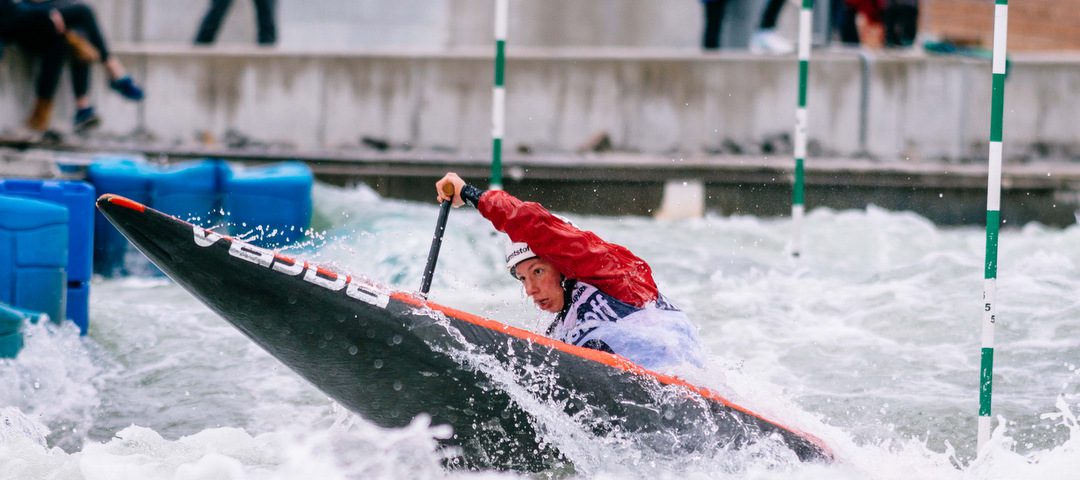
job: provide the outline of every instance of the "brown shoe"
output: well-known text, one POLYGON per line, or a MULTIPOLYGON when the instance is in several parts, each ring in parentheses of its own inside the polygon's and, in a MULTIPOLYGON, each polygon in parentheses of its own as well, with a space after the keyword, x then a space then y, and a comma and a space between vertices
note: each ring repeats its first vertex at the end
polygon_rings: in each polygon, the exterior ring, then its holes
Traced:
POLYGON ((69 30, 64 33, 65 41, 71 46, 73 54, 80 62, 91 64, 100 61, 100 53, 90 42, 74 30, 69 30))
POLYGON ((37 132, 43 132, 47 130, 50 124, 51 115, 53 107, 53 101, 50 99, 39 99, 35 100, 34 106, 29 118, 27 119, 26 124, 27 128, 37 132))

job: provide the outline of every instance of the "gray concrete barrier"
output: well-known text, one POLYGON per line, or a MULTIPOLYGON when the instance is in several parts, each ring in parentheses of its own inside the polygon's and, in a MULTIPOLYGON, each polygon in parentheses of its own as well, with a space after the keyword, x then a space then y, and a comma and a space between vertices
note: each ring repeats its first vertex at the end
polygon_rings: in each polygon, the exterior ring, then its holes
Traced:
MULTIPOLYGON (((182 45, 117 46, 116 51, 146 86, 148 97, 142 105, 132 104, 108 92, 98 71, 94 98, 106 122, 101 132, 115 136, 138 131, 177 145, 236 133, 258 142, 301 151, 360 147, 362 137, 379 138, 393 146, 486 155, 489 149, 492 55, 487 49, 444 51, 387 50, 356 52, 301 52, 240 46, 199 49, 182 45)), ((508 97, 505 148, 512 152, 572 152, 596 132, 607 132, 614 150, 678 156, 699 153, 730 153, 768 156, 789 154, 797 80, 794 59, 733 52, 706 54, 688 50, 510 48, 507 70, 508 97)), ((855 156, 912 161, 983 161, 987 153, 990 82, 989 64, 978 60, 907 53, 864 56, 845 51, 820 51, 812 61, 809 92, 811 156, 855 156)), ((1005 139, 1006 159, 1080 158, 1080 129, 1075 128, 1075 112, 1080 111, 1080 56, 1036 56, 1015 57, 1006 87, 1005 139)), ((12 129, 23 120, 31 102, 31 65, 18 54, 6 56, 0 68, 0 129, 12 129)), ((70 126, 70 95, 64 85, 54 126, 62 130, 70 126)))

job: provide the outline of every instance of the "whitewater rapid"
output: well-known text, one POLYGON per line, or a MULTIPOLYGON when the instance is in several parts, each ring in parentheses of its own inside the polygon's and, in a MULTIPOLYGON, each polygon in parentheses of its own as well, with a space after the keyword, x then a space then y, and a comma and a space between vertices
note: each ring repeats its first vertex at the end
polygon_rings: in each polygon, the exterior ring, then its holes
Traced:
MULTIPOLYGON (((1080 227, 1006 226, 1000 240, 994 406, 997 427, 985 455, 974 459, 984 234, 978 227, 942 228, 914 214, 870 208, 857 211, 811 210, 805 221, 802 259, 786 256, 791 224, 785 219, 710 216, 690 221, 569 215, 576 224, 626 246, 650 262, 662 292, 694 319, 708 354, 706 369, 681 374, 735 398, 746 406, 818 436, 834 447, 840 461, 832 465, 800 464, 772 451, 749 450, 672 458, 582 434, 554 408, 532 405, 529 410, 552 428, 552 441, 573 457, 576 469, 546 473, 569 478, 952 479, 985 478, 1080 478, 1080 299, 1080 227)), ((0 360, 0 480, 47 478, 70 479, 522 478, 514 472, 446 472, 436 442, 451 432, 418 417, 407 429, 384 430, 338 407, 166 278, 95 279, 91 291, 91 336, 81 339, 73 326, 31 325, 26 348, 15 361, 0 360)), ((383 199, 364 187, 346 189, 316 185, 316 239, 287 252, 414 291, 419 285, 438 206, 383 199)), ((474 210, 452 211, 430 299, 535 331, 543 330, 549 317, 531 306, 501 265, 502 240, 474 210)))

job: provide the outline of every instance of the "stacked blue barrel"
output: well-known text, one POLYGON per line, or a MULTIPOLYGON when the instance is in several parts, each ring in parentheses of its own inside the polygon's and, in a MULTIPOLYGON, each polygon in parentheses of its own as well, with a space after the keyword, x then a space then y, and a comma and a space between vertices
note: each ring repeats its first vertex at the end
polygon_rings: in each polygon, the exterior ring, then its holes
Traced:
MULTIPOLYGON (((219 207, 219 182, 226 163, 216 160, 206 160, 170 165, 152 165, 140 159, 124 157, 98 157, 87 170, 87 180, 93 184, 100 194, 111 193, 119 195, 205 227, 213 226, 219 207)), ((94 271, 105 276, 139 274, 157 271, 131 249, 122 234, 111 225, 98 211, 95 215, 94 244, 94 271)))
POLYGON ((16 352, 21 345, 19 330, 24 320, 37 318, 42 313, 54 321, 72 319, 85 335, 88 322, 89 281, 91 276, 92 230, 92 212, 95 193, 93 187, 83 182, 47 180, 0 179, 0 307, 0 345, 0 354, 16 352))
POLYGON ((55 321, 71 319, 85 336, 89 322, 89 290, 92 273, 108 276, 156 272, 93 206, 97 194, 115 193, 204 227, 211 227, 266 247, 282 247, 303 238, 309 228, 312 210, 312 173, 305 164, 294 162, 255 167, 232 166, 220 160, 202 160, 170 165, 154 165, 137 158, 97 157, 87 169, 87 181, 0 179, 0 357, 13 357, 22 347, 22 326, 45 315, 55 321))
POLYGON ((225 221, 233 234, 259 246, 272 247, 290 244, 302 238, 308 228, 312 212, 311 192, 313 179, 310 169, 303 163, 289 162, 255 168, 234 168, 226 170, 222 188, 222 209, 225 221))
MULTIPOLYGON (((256 244, 269 247, 285 246, 303 237, 309 226, 312 212, 311 196, 313 175, 304 163, 292 162, 254 167, 232 166, 220 160, 211 159, 168 165, 153 165, 135 158, 95 158, 88 170, 87 178, 100 192, 117 194, 203 227, 211 227, 222 233, 229 233, 256 244)), ((94 271, 107 276, 137 274, 146 271, 145 260, 131 249, 127 240, 98 212, 95 222, 94 271)))

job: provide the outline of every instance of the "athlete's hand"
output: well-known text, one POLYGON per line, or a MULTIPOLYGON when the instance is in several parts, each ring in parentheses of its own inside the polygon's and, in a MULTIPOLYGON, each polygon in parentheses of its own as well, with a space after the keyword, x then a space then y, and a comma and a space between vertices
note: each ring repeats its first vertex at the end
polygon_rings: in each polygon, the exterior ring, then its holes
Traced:
POLYGON ((441 203, 442 201, 451 200, 454 207, 459 207, 465 204, 461 197, 460 193, 466 182, 455 173, 449 172, 443 178, 436 182, 437 200, 441 203), (447 192, 452 187, 452 196, 447 192))

